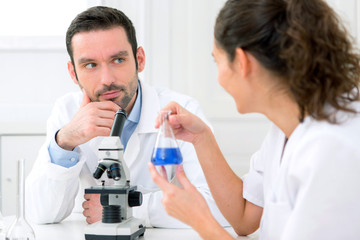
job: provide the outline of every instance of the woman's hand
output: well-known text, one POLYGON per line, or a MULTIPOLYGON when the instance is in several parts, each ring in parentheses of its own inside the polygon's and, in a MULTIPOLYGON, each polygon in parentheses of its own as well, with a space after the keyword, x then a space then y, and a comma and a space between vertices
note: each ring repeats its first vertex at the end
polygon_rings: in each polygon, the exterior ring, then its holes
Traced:
MULTIPOLYGON (((188 111, 177 103, 175 102, 171 102, 161 110, 171 110, 171 114, 169 117, 169 123, 173 130, 174 134, 176 138, 181 140, 193 143, 195 145, 199 141, 205 137, 207 133, 211 132, 210 128, 198 117, 188 111)), ((156 118, 155 126, 157 129, 160 125, 162 120, 160 115, 156 118)))
POLYGON ((164 207, 168 214, 193 227, 197 224, 198 220, 195 219, 204 217, 201 215, 206 215, 212 217, 209 209, 205 200, 202 196, 186 177, 182 167, 182 165, 178 165, 176 171, 176 175, 178 180, 183 188, 181 188, 168 182, 165 170, 163 166, 161 170, 163 176, 160 176, 155 167, 152 163, 149 163, 150 172, 154 182, 160 187, 163 192, 163 198, 162 202, 164 207))
POLYGON ((220 239, 219 236, 223 239, 230 236, 216 221, 212 215, 208 206, 204 198, 190 182, 185 175, 182 165, 177 165, 176 174, 178 180, 182 186, 181 188, 168 182, 165 169, 162 165, 161 169, 162 175, 161 177, 152 163, 149 163, 150 172, 154 182, 160 187, 163 192, 163 198, 162 202, 167 213, 171 216, 176 218, 195 229, 204 239, 220 239))

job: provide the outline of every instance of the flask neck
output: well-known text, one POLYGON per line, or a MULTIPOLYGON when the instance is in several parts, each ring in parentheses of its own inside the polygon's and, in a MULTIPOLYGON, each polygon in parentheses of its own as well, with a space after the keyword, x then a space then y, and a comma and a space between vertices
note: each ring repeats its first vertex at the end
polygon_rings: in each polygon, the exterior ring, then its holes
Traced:
POLYGON ((18 162, 18 179, 17 198, 17 216, 16 214, 17 219, 21 219, 20 218, 24 219, 25 217, 25 193, 24 189, 25 184, 24 169, 24 163, 25 165, 24 159, 20 159, 18 162))
POLYGON ((165 112, 162 114, 162 127, 165 128, 167 126, 169 117, 169 113, 165 112))
POLYGON ((160 130, 163 137, 173 137, 172 130, 169 124, 169 117, 171 113, 171 111, 162 111, 162 122, 160 130))

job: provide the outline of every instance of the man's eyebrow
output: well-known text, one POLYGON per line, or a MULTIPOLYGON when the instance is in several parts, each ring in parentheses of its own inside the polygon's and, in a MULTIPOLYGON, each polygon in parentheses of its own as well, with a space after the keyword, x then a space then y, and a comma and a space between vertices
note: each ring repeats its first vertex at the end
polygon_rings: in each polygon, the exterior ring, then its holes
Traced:
POLYGON ((81 58, 78 60, 78 64, 81 65, 81 64, 95 61, 94 59, 86 58, 81 58))
POLYGON ((123 57, 129 56, 129 55, 128 51, 120 51, 118 52, 110 57, 110 58, 123 57))
MULTIPOLYGON (((120 51, 110 56, 110 58, 116 58, 129 56, 129 55, 128 51, 120 51)), ((78 64, 80 65, 84 63, 93 62, 95 61, 95 59, 87 58, 81 58, 78 60, 78 64)))

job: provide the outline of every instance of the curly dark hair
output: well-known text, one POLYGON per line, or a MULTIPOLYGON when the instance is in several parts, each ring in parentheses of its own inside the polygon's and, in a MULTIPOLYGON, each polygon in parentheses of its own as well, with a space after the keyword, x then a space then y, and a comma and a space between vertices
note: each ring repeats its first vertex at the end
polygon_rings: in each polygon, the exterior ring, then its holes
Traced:
POLYGON ((231 63, 234 59, 236 48, 240 48, 251 53, 263 66, 277 75, 283 80, 279 84, 286 89, 297 103, 300 110, 299 118, 302 123, 305 115, 309 115, 318 120, 326 120, 332 123, 336 123, 332 113, 325 111, 324 105, 329 104, 337 111, 341 110, 355 113, 356 111, 350 107, 348 103, 359 100, 360 66, 360 56, 358 50, 354 48, 353 40, 344 27, 335 12, 322 0, 228 0, 220 12, 217 18, 214 32, 216 45, 224 50, 227 54, 231 63))

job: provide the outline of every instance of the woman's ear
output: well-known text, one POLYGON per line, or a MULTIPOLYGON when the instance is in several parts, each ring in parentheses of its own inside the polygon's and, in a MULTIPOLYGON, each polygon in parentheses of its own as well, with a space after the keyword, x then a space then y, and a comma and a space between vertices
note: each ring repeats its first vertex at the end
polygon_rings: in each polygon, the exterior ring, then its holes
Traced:
POLYGON ((251 70, 251 63, 248 54, 241 48, 236 48, 235 53, 235 59, 234 63, 238 66, 235 66, 238 68, 242 78, 243 78, 247 77, 251 70))

